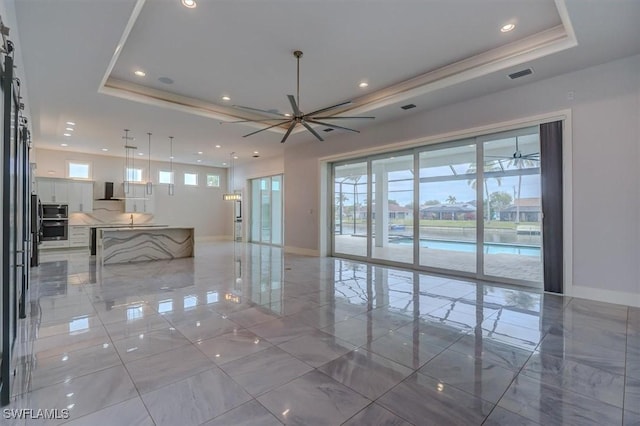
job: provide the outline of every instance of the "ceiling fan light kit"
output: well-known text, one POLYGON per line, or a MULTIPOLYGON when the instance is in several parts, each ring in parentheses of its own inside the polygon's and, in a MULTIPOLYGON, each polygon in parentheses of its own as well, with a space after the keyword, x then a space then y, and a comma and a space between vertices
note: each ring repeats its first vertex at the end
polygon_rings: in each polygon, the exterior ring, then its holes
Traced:
POLYGON ((304 127, 320 141, 325 141, 309 124, 314 124, 327 127, 332 129, 336 129, 359 133, 359 131, 354 129, 325 122, 319 120, 348 119, 373 119, 376 117, 370 116, 347 117, 343 116, 336 117, 322 114, 343 106, 351 104, 351 101, 342 102, 328 107, 322 108, 306 114, 300 110, 300 59, 303 55, 303 51, 297 50, 292 52, 297 62, 297 91, 296 96, 290 95, 286 95, 292 108, 292 114, 282 114, 277 112, 238 105, 234 105, 234 107, 264 114, 275 115, 279 118, 268 118, 256 120, 240 120, 229 123, 239 123, 254 122, 267 124, 274 121, 277 122, 267 127, 242 136, 247 137, 277 127, 286 126, 286 131, 281 141, 282 144, 287 140, 297 125, 301 125, 304 127))

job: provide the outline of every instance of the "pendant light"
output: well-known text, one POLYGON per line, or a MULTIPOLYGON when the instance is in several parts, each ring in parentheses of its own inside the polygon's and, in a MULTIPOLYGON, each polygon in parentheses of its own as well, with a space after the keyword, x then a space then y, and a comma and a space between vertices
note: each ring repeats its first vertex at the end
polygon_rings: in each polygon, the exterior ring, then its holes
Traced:
POLYGON ((148 195, 152 195, 153 186, 152 182, 151 173, 151 137, 152 133, 148 131, 148 177, 146 185, 146 194, 148 195))
POLYGON ((230 152, 230 160, 229 164, 230 164, 228 175, 228 184, 227 193, 223 194, 223 201, 241 201, 241 194, 235 190, 235 160, 237 157, 235 152, 230 152))
POLYGON ((130 191, 130 173, 133 173, 134 161, 134 156, 132 151, 137 150, 136 146, 129 145, 129 141, 133 141, 135 139, 129 136, 129 129, 124 129, 125 134, 122 138, 124 139, 125 157, 124 185, 124 193, 129 195, 130 191))
POLYGON ((173 160, 173 136, 169 136, 170 142, 170 172, 171 180, 168 186, 168 194, 171 196, 175 195, 174 194, 174 181, 173 160))

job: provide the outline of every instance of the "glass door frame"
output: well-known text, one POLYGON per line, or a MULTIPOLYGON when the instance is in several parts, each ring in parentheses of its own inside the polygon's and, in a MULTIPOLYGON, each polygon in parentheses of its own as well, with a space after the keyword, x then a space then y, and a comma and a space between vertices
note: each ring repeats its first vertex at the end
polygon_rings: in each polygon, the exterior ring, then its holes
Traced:
MULTIPOLYGON (((331 162, 328 175, 330 232, 329 237, 330 256, 366 262, 393 267, 408 267, 415 270, 446 275, 451 275, 485 281, 490 281, 529 287, 543 288, 544 283, 519 279, 488 275, 484 273, 484 233, 485 229, 484 210, 484 143, 499 137, 512 137, 530 134, 534 127, 539 135, 539 126, 534 123, 512 130, 494 132, 395 151, 362 156, 331 162), (415 207, 419 205, 420 191, 420 153, 432 151, 470 144, 475 144, 476 154, 476 180, 483 183, 476 185, 476 273, 420 265, 420 247, 418 242, 420 238, 420 209, 415 207), (373 189, 372 178, 372 161, 390 157, 390 155, 396 156, 407 155, 414 155, 413 232, 413 263, 405 263, 372 257, 372 250, 373 238, 371 233, 372 221, 372 193, 373 189), (356 162, 367 163, 367 255, 363 256, 336 252, 335 241, 335 221, 336 215, 335 168, 343 165, 352 164, 356 162)), ((541 240, 541 252, 544 246, 541 240)))
MULTIPOLYGON (((483 280, 541 288, 544 288, 544 281, 539 282, 509 278, 487 274, 485 270, 484 241, 484 195, 482 191, 484 183, 484 143, 493 141, 497 138, 509 138, 521 136, 530 135, 533 128, 537 127, 538 141, 538 150, 540 150, 539 125, 537 126, 527 126, 517 129, 481 135, 475 137, 477 145, 477 164, 482 164, 483 167, 479 168, 477 177, 478 181, 483 183, 482 185, 477 185, 478 195, 478 200, 483 209, 477 208, 482 214, 483 220, 478 220, 477 226, 478 230, 477 240, 478 254, 477 260, 478 262, 478 278, 483 280)), ((540 229, 540 251, 542 256, 544 248, 544 241, 542 237, 542 228, 540 229)), ((540 199, 542 204, 542 193, 540 199)), ((540 221, 540 226, 542 227, 542 221, 540 221)), ((541 267, 544 268, 544 263, 541 267)), ((541 177, 541 170, 539 174, 541 177)))
POLYGON ((257 177, 249 179, 249 185, 248 183, 250 205, 248 210, 249 214, 248 239, 251 243, 268 245, 276 247, 284 247, 284 173, 272 175, 257 177), (270 219, 271 233, 269 242, 262 241, 262 199, 260 196, 260 204, 258 209, 259 213, 257 218, 255 214, 256 208, 254 201, 254 189, 253 182, 265 179, 269 179, 270 189, 269 187, 270 208, 272 212, 274 208, 273 181, 273 177, 280 177, 280 202, 277 203, 280 210, 280 230, 279 235, 280 243, 273 243, 273 214, 270 215, 270 219), (257 239, 253 232, 254 224, 256 219, 260 224, 260 234, 257 239))

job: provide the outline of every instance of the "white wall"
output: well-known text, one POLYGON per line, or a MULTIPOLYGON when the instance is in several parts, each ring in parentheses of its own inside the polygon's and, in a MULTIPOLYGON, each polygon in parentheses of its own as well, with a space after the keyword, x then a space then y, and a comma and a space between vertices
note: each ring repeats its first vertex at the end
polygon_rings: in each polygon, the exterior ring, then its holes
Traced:
POLYGON ((233 188, 246 190, 247 180, 256 178, 282 174, 284 170, 284 157, 270 157, 272 158, 247 160, 247 162, 237 166, 234 172, 235 187, 233 188))
POLYGON ((331 138, 323 143, 287 144, 284 158, 285 190, 285 246, 298 251, 315 252, 319 251, 320 165, 319 158, 371 148, 378 148, 414 139, 431 137, 516 120, 566 109, 571 109, 572 139, 572 171, 573 193, 567 195, 573 202, 572 228, 573 232, 573 288, 568 289, 574 295, 640 306, 640 149, 640 56, 635 56, 451 105, 411 116, 405 119, 368 128, 359 134, 331 138), (567 93, 573 91, 573 99, 569 101, 567 93))
MULTIPOLYGON (((173 167, 175 175, 175 196, 169 196, 167 185, 154 184, 155 212, 153 222, 159 224, 194 227, 196 237, 232 238, 232 206, 221 199, 227 187, 227 169, 174 163, 173 167), (183 172, 197 172, 199 185, 195 187, 183 186, 183 172), (206 188, 206 173, 220 174, 220 188, 206 188)), ((102 198, 104 194, 104 181, 114 182, 114 196, 123 197, 124 158, 89 154, 66 151, 35 149, 36 168, 36 176, 65 178, 66 160, 91 161, 93 166, 94 198, 102 198)), ((158 170, 169 170, 169 163, 151 161, 152 181, 158 182, 158 170)), ((146 180, 147 161, 140 158, 135 161, 136 167, 144 168, 143 175, 146 180)))

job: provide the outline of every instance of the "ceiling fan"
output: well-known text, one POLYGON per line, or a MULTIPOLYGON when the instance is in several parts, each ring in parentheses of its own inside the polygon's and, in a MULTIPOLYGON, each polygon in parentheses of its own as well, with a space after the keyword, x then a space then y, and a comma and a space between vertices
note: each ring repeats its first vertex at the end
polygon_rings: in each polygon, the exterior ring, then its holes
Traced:
POLYGON ((510 160, 514 162, 514 164, 519 163, 517 162, 525 160, 532 161, 540 161, 540 154, 539 152, 524 154, 520 151, 518 138, 516 135, 515 140, 515 150, 511 157, 505 156, 497 156, 487 155, 484 157, 506 160, 510 160))
POLYGON ((357 130, 325 122, 319 120, 352 119, 373 119, 376 117, 370 116, 347 117, 343 116, 328 116, 322 114, 332 110, 344 106, 349 105, 351 101, 344 102, 308 113, 303 113, 300 109, 299 95, 300 89, 300 58, 304 55, 302 51, 297 50, 292 53, 296 57, 297 63, 297 96, 287 95, 292 108, 292 114, 282 114, 278 112, 249 107, 238 105, 234 105, 235 108, 272 115, 278 116, 278 118, 269 118, 253 120, 243 120, 228 122, 229 123, 237 123, 256 122, 268 124, 275 121, 276 123, 261 129, 242 136, 247 137, 275 127, 282 126, 287 126, 286 132, 280 143, 284 143, 298 124, 302 125, 320 141, 324 140, 309 124, 321 125, 329 128, 349 131, 359 133, 357 130))

